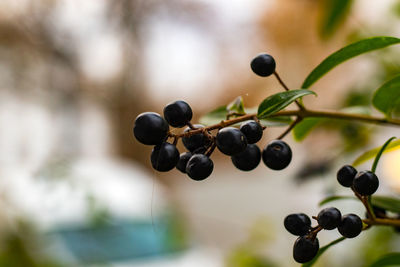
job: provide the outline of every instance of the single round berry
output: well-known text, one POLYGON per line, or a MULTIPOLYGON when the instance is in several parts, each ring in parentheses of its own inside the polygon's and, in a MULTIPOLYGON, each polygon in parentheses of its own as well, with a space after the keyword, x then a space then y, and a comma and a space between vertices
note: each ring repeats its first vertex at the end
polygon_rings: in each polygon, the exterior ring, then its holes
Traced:
POLYGON ((146 145, 157 145, 163 142, 168 132, 169 128, 168 124, 159 114, 152 112, 146 112, 142 113, 136 117, 133 130, 135 138, 140 142, 146 145))
POLYGON ((210 176, 213 170, 213 163, 211 159, 205 155, 203 154, 196 154, 191 157, 187 163, 186 170, 186 172, 190 178, 191 178, 198 181, 203 180, 210 176))
POLYGON ((269 76, 275 72, 276 65, 275 61, 273 57, 267 54, 261 54, 257 56, 251 61, 251 68, 254 73, 260 76, 264 77, 269 76))
MULTIPOLYGON (((210 140, 202 133, 197 133, 188 137, 183 137, 182 140, 183 143, 186 149, 187 149, 191 152, 195 151, 197 149, 205 147, 209 144, 210 140)), ((204 126, 199 124, 195 124, 194 126, 196 129, 200 128, 204 128, 204 126)), ((186 133, 190 131, 191 129, 192 128, 188 127, 184 130, 184 133, 186 133)))
POLYGON ((287 167, 291 161, 292 157, 292 152, 288 144, 283 141, 279 140, 274 140, 269 143, 264 149, 262 153, 262 158, 266 166, 274 170, 281 170, 287 167))
POLYGON ((295 261, 299 263, 305 263, 312 260, 316 255, 318 253, 319 247, 319 242, 317 237, 313 240, 309 238, 306 236, 301 236, 295 241, 293 249, 293 256, 295 261))
POLYGON ((353 238, 357 236, 361 233, 363 225, 361 220, 360 217, 354 214, 348 214, 343 216, 341 222, 338 227, 338 231, 339 231, 341 235, 347 238, 353 238))
POLYGON ((151 154, 151 161, 152 167, 156 170, 161 172, 165 172, 171 170, 177 165, 179 158, 179 152, 175 145, 165 142, 163 142, 163 143, 154 147, 151 154))
POLYGON ((372 172, 370 171, 363 171, 358 173, 354 179, 353 183, 353 187, 355 191, 361 195, 366 196, 371 195, 376 192, 379 186, 379 180, 377 176, 372 172))
POLYGON ((353 167, 350 165, 344 165, 337 173, 337 179, 340 184, 345 187, 350 187, 353 185, 353 181, 357 173, 357 170, 353 167))
POLYGON ((245 123, 244 123, 240 126, 240 130, 246 137, 248 144, 253 144, 259 141, 261 138, 263 134, 263 129, 261 125, 255 121, 249 121, 245 123))
POLYGON ((180 100, 171 103, 164 107, 164 116, 166 120, 171 126, 180 128, 181 127, 185 126, 192 118, 193 113, 191 107, 185 102, 180 100))
POLYGON ((192 156, 192 153, 190 152, 183 152, 185 153, 181 153, 177 164, 176 167, 177 169, 183 173, 186 173, 186 169, 187 163, 192 156))
POLYGON ((284 221, 284 225, 287 231, 294 235, 301 236, 306 235, 309 231, 311 227, 311 221, 309 217, 306 214, 302 213, 297 213, 295 214, 291 214, 285 217, 284 221))
POLYGON ((341 221, 341 215, 340 211, 336 208, 332 207, 328 208, 326 208, 320 211, 317 217, 318 224, 324 229, 329 230, 335 229, 340 223, 341 221))
POLYGON ((261 160, 261 152, 257 145, 253 144, 248 144, 244 151, 243 151, 232 156, 231 157, 232 162, 235 166, 237 168, 244 171, 249 171, 255 169, 259 164, 261 160))
POLYGON ((223 153, 227 155, 233 155, 241 152, 245 149, 247 145, 247 141, 245 136, 241 131, 236 128, 232 127, 227 127, 222 129, 217 133, 216 140, 216 144, 219 150, 223 153))

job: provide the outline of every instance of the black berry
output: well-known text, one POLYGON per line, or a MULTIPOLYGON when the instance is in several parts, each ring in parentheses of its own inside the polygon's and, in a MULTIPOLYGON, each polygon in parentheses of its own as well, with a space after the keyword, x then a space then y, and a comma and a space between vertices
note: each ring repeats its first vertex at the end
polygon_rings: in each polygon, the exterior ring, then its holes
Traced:
POLYGON ((366 196, 371 195, 376 192, 379 186, 379 180, 378 178, 373 172, 369 171, 363 171, 358 173, 354 179, 353 183, 353 187, 355 191, 361 195, 366 196))
POLYGON ((292 152, 289 146, 284 141, 278 140, 274 140, 269 143, 264 149, 262 153, 262 158, 266 166, 274 170, 281 170, 287 167, 291 161, 292 156, 292 152))
POLYGON ((241 152, 245 149, 247 145, 247 141, 246 138, 242 132, 236 128, 232 127, 227 127, 222 129, 217 133, 216 140, 216 144, 219 150, 223 153, 227 155, 233 155, 241 152))
POLYGON ((175 146, 175 145, 165 142, 161 144, 154 147, 151 154, 151 161, 152 167, 156 170, 161 172, 165 172, 171 170, 177 165, 179 158, 179 152, 175 146))
POLYGON ((306 214, 302 213, 297 213, 295 214, 291 214, 285 217, 284 221, 284 225, 287 231, 294 235, 301 236, 306 235, 309 231, 311 227, 311 221, 309 217, 306 214))
POLYGON ((341 222, 338 227, 338 231, 339 231, 341 235, 347 238, 353 238, 357 236, 361 233, 363 225, 361 220, 360 217, 354 214, 348 214, 343 216, 341 222))
POLYGON ((324 229, 329 230, 331 230, 337 227, 341 222, 341 214, 339 210, 336 208, 332 207, 330 208, 326 208, 320 211, 317 217, 318 224, 324 229))
POLYGON ((306 236, 301 236, 295 241, 293 249, 293 256, 296 262, 301 263, 305 263, 312 260, 316 255, 318 253, 319 247, 319 242, 317 238, 313 240, 309 238, 306 236))
POLYGON ((255 74, 264 77, 268 76, 274 73, 276 66, 276 65, 275 61, 273 57, 267 54, 261 54, 257 56, 251 61, 251 68, 255 74))
POLYGON ((164 116, 166 120, 169 124, 170 125, 174 127, 182 127, 186 125, 192 118, 192 111, 191 107, 185 102, 180 100, 171 103, 164 107, 164 116))
POLYGON ((187 163, 186 170, 186 172, 191 179, 199 181, 209 177, 213 170, 213 163, 211 159, 205 155, 203 154, 196 154, 191 157, 187 163))
POLYGON ((240 126, 240 130, 246 137, 248 144, 253 144, 259 141, 261 138, 263 134, 263 129, 261 125, 255 121, 248 121, 240 126))
POLYGON ((345 187, 350 187, 353 185, 353 181, 357 173, 357 170, 353 167, 349 165, 344 165, 337 173, 337 179, 340 184, 345 187))
POLYGON ((168 124, 159 114, 152 112, 146 112, 142 113, 136 117, 133 130, 135 138, 140 142, 147 145, 157 145, 162 143, 167 135, 169 128, 168 124))
POLYGON ((177 169, 183 173, 186 173, 186 169, 187 163, 192 156, 192 153, 188 152, 183 152, 185 153, 181 153, 177 164, 176 167, 177 169))
POLYGON ((244 171, 249 171, 254 169, 259 165, 261 158, 261 152, 257 145, 253 144, 249 144, 245 149, 245 150, 232 156, 231 157, 232 162, 235 166, 237 168, 244 171))
MULTIPOLYGON (((187 137, 183 137, 182 140, 183 143, 186 148, 187 149, 191 152, 192 152, 200 148, 202 148, 206 147, 209 143, 210 142, 208 138, 202 133, 198 133, 187 137)), ((199 124, 194 125, 195 129, 200 128, 204 128, 204 126, 199 124)), ((187 127, 184 131, 184 133, 188 132, 191 130, 190 127, 187 127)))

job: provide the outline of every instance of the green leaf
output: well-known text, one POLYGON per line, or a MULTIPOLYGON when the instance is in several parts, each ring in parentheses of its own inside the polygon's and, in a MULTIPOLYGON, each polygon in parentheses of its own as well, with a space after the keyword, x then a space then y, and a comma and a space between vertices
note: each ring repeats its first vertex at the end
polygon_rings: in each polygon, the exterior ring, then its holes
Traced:
POLYGON ((400 39, 393 37, 373 37, 356 42, 349 45, 335 52, 329 56, 318 65, 307 77, 303 83, 302 88, 308 88, 314 83, 318 80, 324 75, 336 66, 345 61, 349 59, 364 53, 399 43, 400 43, 400 39))
POLYGON ((399 75, 386 82, 379 88, 375 92, 372 101, 374 107, 385 114, 389 117, 391 117, 392 113, 395 109, 399 107, 400 95, 400 75, 399 75))
POLYGON ((302 89, 297 90, 292 90, 278 93, 270 96, 265 99, 261 103, 258 108, 258 113, 257 115, 259 119, 263 119, 283 109, 293 102, 297 99, 306 95, 312 94, 317 95, 313 91, 302 89))
POLYGON ((400 264, 400 253, 390 253, 383 256, 379 259, 370 265, 370 267, 375 267, 392 266, 399 266, 400 264))
POLYGON ((400 199, 395 198, 386 196, 377 196, 373 195, 371 198, 371 202, 373 206, 376 206, 384 209, 390 211, 399 213, 400 211, 400 199))
POLYGON ((324 121, 324 118, 306 118, 296 125, 293 130, 294 139, 297 141, 302 141, 311 131, 314 128, 319 124, 324 121))
POLYGON ((227 109, 230 113, 231 112, 242 114, 245 114, 244 104, 243 102, 243 98, 240 96, 237 97, 237 98, 227 105, 227 109))
POLYGON ((324 12, 322 21, 321 26, 321 33, 324 38, 332 34, 337 29, 341 22, 345 20, 353 2, 352 0, 325 0, 324 12))
POLYGON ((202 116, 199 121, 200 123, 206 126, 215 124, 219 123, 223 120, 225 120, 228 113, 227 108, 226 106, 220 106, 214 110, 202 116))
POLYGON ((341 237, 324 246, 320 248, 316 256, 310 261, 302 265, 302 267, 309 267, 315 264, 319 257, 329 248, 334 245, 335 245, 340 242, 346 239, 345 237, 341 237))
MULTIPOLYGON (((375 157, 379 152, 381 148, 381 146, 380 146, 365 152, 354 161, 352 165, 355 166, 357 166, 375 157)), ((399 149, 400 149, 400 140, 396 140, 396 141, 391 142, 387 147, 383 153, 385 153, 399 149)))
POLYGON ((374 174, 375 173, 377 166, 378 163, 383 153, 388 146, 391 142, 393 140, 397 138, 395 137, 390 137, 392 138, 388 139, 380 149, 377 154, 374 160, 371 170, 374 174))
POLYGON ((334 201, 341 200, 346 200, 350 199, 353 200, 357 200, 357 198, 353 196, 330 196, 326 198, 321 201, 320 201, 318 205, 321 206, 334 201))

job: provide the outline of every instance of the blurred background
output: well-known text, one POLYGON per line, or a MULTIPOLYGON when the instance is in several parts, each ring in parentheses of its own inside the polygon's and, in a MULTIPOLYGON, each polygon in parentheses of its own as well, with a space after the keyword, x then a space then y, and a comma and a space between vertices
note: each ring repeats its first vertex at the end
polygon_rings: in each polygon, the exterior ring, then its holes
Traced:
MULTIPOLYGON (((320 126, 301 143, 296 143, 290 135, 285 138, 292 148, 294 155, 291 165, 281 172, 269 170, 263 164, 248 174, 233 167, 230 159, 216 151, 212 156, 215 166, 213 174, 205 181, 195 182, 176 170, 166 173, 156 173, 150 166, 151 149, 133 139, 132 128, 135 117, 146 110, 161 113, 167 103, 180 99, 187 101, 194 111, 194 122, 209 111, 242 95, 246 107, 254 107, 269 95, 282 90, 275 78, 261 78, 252 73, 249 66, 251 59, 262 51, 274 56, 279 74, 291 89, 298 89, 306 75, 327 56, 345 45, 363 38, 383 35, 400 36, 400 2, 395 0, 366 1, 356 0, 274 0, 264 1, 218 0, 0 0, 0 266, 158 266, 218 266, 240 267, 297 266, 292 258, 293 237, 283 229, 283 218, 290 213, 299 212, 315 215, 319 212, 318 202, 331 193, 348 193, 336 183, 335 173, 340 166, 350 163, 363 151, 381 144, 389 137, 397 134, 399 129, 344 122, 338 122, 320 126)), ((371 94, 384 81, 400 71, 398 46, 358 57, 335 69, 313 86, 319 98, 305 97, 306 105, 316 108, 339 109, 351 107, 371 110, 371 94)), ((355 239, 347 241, 333 248, 320 259, 318 266, 364 266, 386 252, 400 250, 400 237, 394 230, 377 227, 355 239)), ((393 152, 384 156, 378 172, 381 182, 380 192, 398 196, 400 186, 399 153, 393 152)), ((344 213, 352 212, 364 216, 362 205, 353 201, 340 201, 336 206, 344 213)), ((272 127, 265 131, 260 147, 276 137, 286 128, 272 127)), ((325 231, 319 236, 321 246, 338 237, 337 231, 325 231)))

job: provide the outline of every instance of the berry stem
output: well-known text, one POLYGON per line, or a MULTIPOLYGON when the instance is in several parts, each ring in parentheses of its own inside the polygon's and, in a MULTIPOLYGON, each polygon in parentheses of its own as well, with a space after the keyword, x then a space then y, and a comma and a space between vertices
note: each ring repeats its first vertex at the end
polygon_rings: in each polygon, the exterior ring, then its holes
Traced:
POLYGON ((370 197, 363 196, 356 192, 352 186, 351 188, 355 195, 362 203, 366 209, 368 216, 371 220, 375 220, 376 218, 376 216, 370 203, 369 198, 370 197))
POLYGON ((287 129, 279 136, 276 138, 279 140, 283 139, 298 123, 302 121, 302 117, 297 117, 295 121, 293 121, 287 129))
MULTIPOLYGON (((287 91, 289 91, 290 90, 280 77, 278 73, 275 70, 274 73, 273 73, 276 78, 283 88, 287 91)), ((295 102, 299 108, 300 110, 304 110, 306 108, 303 105, 296 100, 295 102)))
POLYGON ((400 226, 400 221, 399 219, 385 218, 377 218, 373 219, 363 219, 363 222, 368 225, 381 225, 392 226, 396 226, 396 227, 400 226))

